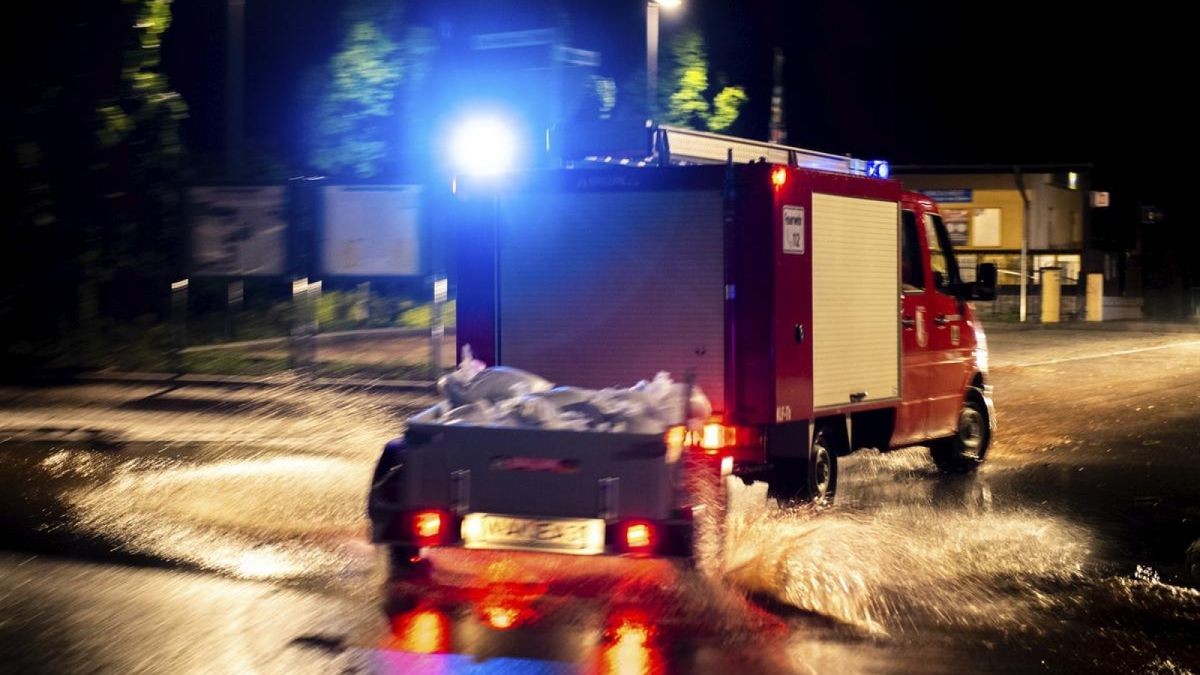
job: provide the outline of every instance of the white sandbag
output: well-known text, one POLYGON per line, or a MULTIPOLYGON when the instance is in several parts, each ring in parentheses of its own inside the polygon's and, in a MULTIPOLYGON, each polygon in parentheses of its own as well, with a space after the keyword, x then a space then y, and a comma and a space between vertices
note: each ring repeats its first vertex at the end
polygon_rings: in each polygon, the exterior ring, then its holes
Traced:
POLYGON ((534 428, 645 434, 662 433, 670 426, 707 419, 711 413, 711 404, 699 387, 674 382, 666 372, 659 372, 650 380, 644 380, 629 388, 609 388, 598 390, 554 386, 545 379, 522 370, 503 367, 490 368, 472 357, 469 347, 465 347, 458 370, 440 379, 438 387, 446 400, 412 418, 412 422, 463 425, 534 428))
POLYGON ((488 368, 480 361, 473 358, 469 345, 463 347, 462 360, 455 371, 441 378, 438 383, 439 392, 454 408, 478 401, 498 402, 536 392, 546 391, 552 388, 553 384, 543 378, 523 370, 505 367, 488 368))

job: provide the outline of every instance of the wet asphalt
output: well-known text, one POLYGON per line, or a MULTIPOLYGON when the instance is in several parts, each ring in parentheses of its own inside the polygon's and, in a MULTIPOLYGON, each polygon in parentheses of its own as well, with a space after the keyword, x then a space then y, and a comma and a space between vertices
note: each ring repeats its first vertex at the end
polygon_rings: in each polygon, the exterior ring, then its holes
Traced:
POLYGON ((760 504, 739 514, 731 533, 731 566, 716 580, 660 562, 454 551, 436 552, 428 579, 389 579, 385 556, 366 542, 363 506, 375 452, 431 399, 415 394, 313 391, 299 383, 270 390, 114 385, 0 389, 0 672, 294 673, 315 672, 727 673, 1200 672, 1200 581, 1187 573, 1186 549, 1200 537, 1200 334, 1071 330, 1021 331, 998 326, 989 333, 1000 426, 988 463, 976 475, 948 477, 935 473, 924 449, 857 454, 842 461, 838 503, 827 509, 780 509, 760 504))

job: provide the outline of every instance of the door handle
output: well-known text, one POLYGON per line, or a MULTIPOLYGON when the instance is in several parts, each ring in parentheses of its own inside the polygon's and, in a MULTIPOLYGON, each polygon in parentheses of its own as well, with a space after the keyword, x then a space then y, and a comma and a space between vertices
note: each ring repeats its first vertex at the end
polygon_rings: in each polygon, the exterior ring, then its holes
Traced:
POLYGON ((935 317, 934 321, 936 325, 940 326, 944 326, 949 323, 950 319, 947 315, 942 314, 935 317))
POLYGON ((911 328, 915 327, 916 322, 914 318, 910 317, 902 317, 901 324, 904 328, 911 328))

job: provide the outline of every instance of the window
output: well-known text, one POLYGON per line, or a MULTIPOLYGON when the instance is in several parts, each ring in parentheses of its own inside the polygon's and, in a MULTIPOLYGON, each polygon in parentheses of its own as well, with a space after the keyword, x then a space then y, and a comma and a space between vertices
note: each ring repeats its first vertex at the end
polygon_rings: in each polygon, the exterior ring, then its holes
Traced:
POLYGON ((1061 283, 1066 284, 1075 284, 1079 280, 1081 256, 1077 254, 1040 254, 1033 256, 1031 274, 1033 278, 1033 283, 1040 283, 1040 271, 1047 267, 1056 267, 1061 269, 1061 283))
POLYGON ((924 214, 924 220, 925 230, 930 252, 930 264, 933 272, 934 284, 938 290, 946 290, 960 283, 957 264, 949 238, 939 216, 932 214, 924 214))
POLYGON ((924 289, 924 270, 914 212, 905 210, 903 214, 902 263, 902 290, 907 291, 918 291, 924 289))
POLYGON ((999 247, 1002 243, 1001 233, 1002 211, 998 208, 981 208, 974 210, 971 221, 971 245, 977 247, 999 247))

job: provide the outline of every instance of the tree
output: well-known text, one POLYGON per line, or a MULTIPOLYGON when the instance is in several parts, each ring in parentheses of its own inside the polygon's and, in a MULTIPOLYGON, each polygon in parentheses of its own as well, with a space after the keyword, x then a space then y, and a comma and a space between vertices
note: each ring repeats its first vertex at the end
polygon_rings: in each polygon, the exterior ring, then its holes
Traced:
POLYGON ((157 282, 178 273, 183 229, 179 195, 185 155, 179 127, 188 110, 170 86, 161 68, 161 43, 171 21, 170 0, 108 0, 93 2, 26 6, 29 16, 12 24, 21 29, 4 43, 21 55, 24 76, 7 90, 10 114, 5 116, 3 136, 18 151, 3 165, 5 185, 15 198, 5 205, 5 227, 0 243, 0 323, 6 326, 4 360, 43 365, 56 356, 60 365, 79 364, 93 354, 106 354, 114 345, 104 340, 109 318, 155 311, 157 282), (114 290, 120 283, 134 292, 114 290))
POLYGON ((345 13, 345 34, 339 50, 331 60, 318 85, 314 124, 311 129, 309 160, 314 167, 330 175, 364 178, 378 177, 398 161, 401 140, 399 115, 402 111, 402 85, 425 75, 427 58, 434 49, 432 37, 428 30, 402 27, 399 3, 382 0, 353 0, 345 13))
POLYGON ((674 65, 671 78, 672 87, 667 94, 665 120, 669 123, 701 130, 726 131, 736 120, 747 99, 744 88, 739 86, 723 86, 710 100, 709 67, 703 39, 697 31, 690 30, 682 33, 674 39, 670 47, 671 59, 674 65))

